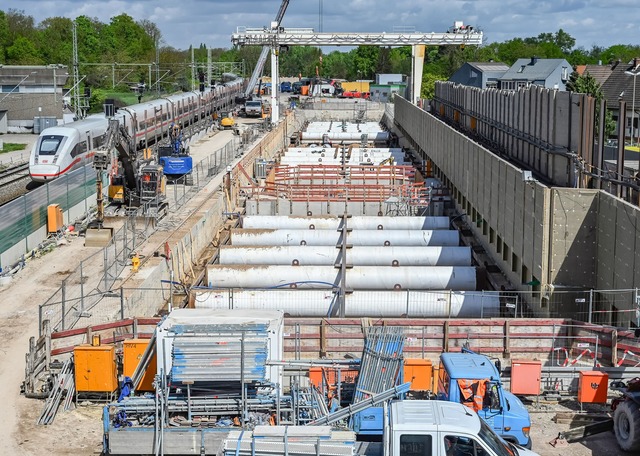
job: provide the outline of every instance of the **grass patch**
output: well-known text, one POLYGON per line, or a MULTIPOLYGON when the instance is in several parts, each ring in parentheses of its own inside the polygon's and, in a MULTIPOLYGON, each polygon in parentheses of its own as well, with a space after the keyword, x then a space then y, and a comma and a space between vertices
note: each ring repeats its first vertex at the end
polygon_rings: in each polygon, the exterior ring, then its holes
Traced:
POLYGON ((24 150, 25 149, 27 145, 22 143, 7 143, 5 142, 2 149, 0 149, 0 153, 6 153, 15 151, 24 150))

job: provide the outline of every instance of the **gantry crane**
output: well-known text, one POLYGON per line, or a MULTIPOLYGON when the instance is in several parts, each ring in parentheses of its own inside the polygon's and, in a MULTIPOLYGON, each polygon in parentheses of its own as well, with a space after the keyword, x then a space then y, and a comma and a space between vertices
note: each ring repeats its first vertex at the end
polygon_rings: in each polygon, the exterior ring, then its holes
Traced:
POLYGON ((308 45, 313 46, 412 46, 412 89, 411 100, 414 104, 418 99, 420 94, 425 45, 478 45, 482 44, 483 33, 470 26, 466 26, 457 21, 454 26, 444 33, 403 32, 399 33, 322 33, 316 32, 312 29, 286 29, 273 22, 270 28, 253 29, 249 28, 238 28, 237 32, 233 34, 231 40, 234 45, 242 46, 247 45, 260 45, 264 47, 268 46, 271 50, 272 91, 271 92, 272 122, 277 122, 279 115, 277 102, 278 82, 278 55, 280 46, 308 45))

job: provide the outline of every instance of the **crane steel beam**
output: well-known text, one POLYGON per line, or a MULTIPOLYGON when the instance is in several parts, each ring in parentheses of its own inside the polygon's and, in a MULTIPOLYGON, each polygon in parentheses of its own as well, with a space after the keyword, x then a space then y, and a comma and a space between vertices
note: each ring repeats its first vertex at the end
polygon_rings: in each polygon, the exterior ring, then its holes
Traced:
MULTIPOLYGON (((263 46, 263 51, 259 65, 264 65, 262 59, 266 59, 265 46, 271 47, 271 64, 272 80, 271 103, 271 123, 277 123, 279 116, 279 112, 277 99, 278 65, 278 55, 280 46, 292 46, 296 45, 319 46, 413 46, 412 65, 412 79, 411 102, 416 103, 420 93, 421 83, 421 77, 417 77, 421 70, 424 57, 424 45, 482 45, 483 33, 471 27, 456 27, 445 33, 437 33, 433 32, 425 33, 418 32, 404 33, 328 33, 316 32, 312 29, 288 28, 281 27, 277 21, 269 28, 256 28, 238 27, 236 33, 232 34, 231 43, 236 46, 255 45, 263 46)), ((258 68, 256 67, 252 81, 258 68)))
POLYGON ((311 29, 292 29, 279 27, 271 30, 262 29, 238 28, 237 32, 232 35, 232 43, 239 46, 250 45, 275 46, 307 45, 312 46, 396 46, 419 45, 482 45, 483 32, 474 30, 462 33, 437 33, 433 32, 425 33, 416 32, 408 33, 342 33, 328 32, 324 33, 316 32, 311 29))

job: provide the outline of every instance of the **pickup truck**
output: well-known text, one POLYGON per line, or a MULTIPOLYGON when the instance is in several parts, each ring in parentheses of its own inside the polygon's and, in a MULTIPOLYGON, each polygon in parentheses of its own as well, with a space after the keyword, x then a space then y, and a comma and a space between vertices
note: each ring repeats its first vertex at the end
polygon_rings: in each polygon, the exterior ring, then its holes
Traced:
POLYGON ((519 399, 510 392, 505 390, 501 382, 499 368, 487 356, 464 349, 461 353, 444 353, 440 355, 440 362, 437 386, 437 399, 453 402, 459 402, 473 408, 489 427, 504 439, 527 448, 531 448, 531 440, 529 436, 531 421, 528 411, 519 399))
POLYGON ((387 410, 382 441, 356 441, 354 433, 346 431, 333 432, 329 426, 258 426, 252 431, 234 431, 224 443, 224 456, 249 456, 253 454, 313 454, 317 456, 342 455, 377 456, 537 456, 534 452, 505 441, 499 436, 472 410, 458 403, 434 400, 400 400, 389 403, 387 410))
POLYGON ((445 456, 536 456, 534 452, 508 442, 495 433, 487 423, 479 418, 472 410, 460 404, 447 401, 429 400, 403 400, 391 402, 390 407, 389 429, 385 429, 386 438, 382 440, 389 443, 389 447, 384 450, 384 456, 416 456, 420 455, 445 456))
POLYGON ((248 117, 262 117, 263 113, 262 104, 262 100, 250 100, 245 102, 245 115, 248 117))

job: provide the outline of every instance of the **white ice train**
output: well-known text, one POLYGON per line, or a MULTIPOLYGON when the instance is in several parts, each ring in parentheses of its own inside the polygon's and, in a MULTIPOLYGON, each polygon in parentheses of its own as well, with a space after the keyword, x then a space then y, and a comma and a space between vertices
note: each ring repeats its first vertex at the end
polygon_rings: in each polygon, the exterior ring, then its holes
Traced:
MULTIPOLYGON (((244 81, 234 76, 225 75, 227 82, 215 85, 203 92, 186 92, 119 109, 115 114, 139 147, 145 147, 164 137, 173 123, 183 126, 189 125, 211 114, 217 110, 227 110, 243 92, 244 81)), ((32 181, 47 182, 87 164, 91 163, 96 150, 105 143, 108 121, 104 114, 95 114, 84 119, 61 126, 47 128, 42 131, 30 154, 29 171, 32 181)))

